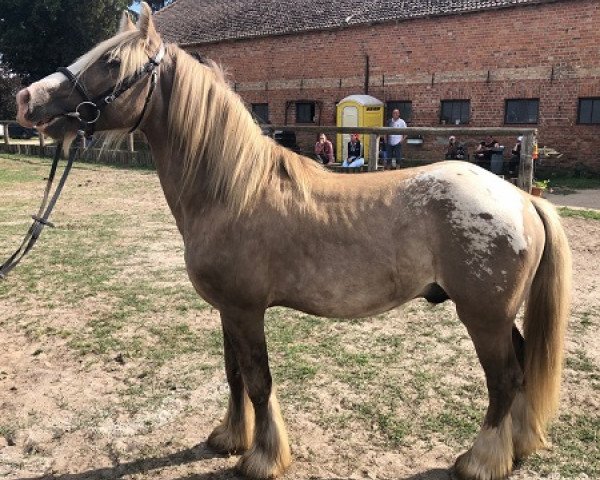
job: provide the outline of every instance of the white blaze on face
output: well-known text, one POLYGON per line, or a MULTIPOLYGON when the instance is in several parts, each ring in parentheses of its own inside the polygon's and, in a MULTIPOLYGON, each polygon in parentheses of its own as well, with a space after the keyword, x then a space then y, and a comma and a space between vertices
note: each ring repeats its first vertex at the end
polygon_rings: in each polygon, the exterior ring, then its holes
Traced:
POLYGON ((524 233, 523 198, 512 185, 490 173, 469 166, 457 165, 447 165, 447 166, 422 173, 410 180, 410 184, 422 186, 417 198, 411 199, 417 207, 423 207, 431 200, 444 200, 450 204, 449 219, 451 226, 468 242, 465 246, 483 271, 489 274, 493 273, 487 266, 487 260, 492 253, 492 247, 496 239, 505 239, 516 254, 528 248, 529 242, 524 233), (428 186, 426 193, 421 190, 424 186, 428 186))
MULTIPOLYGON (((59 72, 55 72, 32 84, 28 87, 34 104, 40 104, 49 101, 51 93, 55 90, 64 82, 70 82, 65 75, 59 72)), ((76 77, 88 60, 89 54, 86 54, 69 66, 67 67, 76 77)))
POLYGON ((51 92, 58 88, 62 82, 67 81, 66 77, 62 74, 57 72, 50 75, 34 83, 28 87, 31 94, 31 99, 34 105, 44 103, 50 100, 50 96, 51 92))

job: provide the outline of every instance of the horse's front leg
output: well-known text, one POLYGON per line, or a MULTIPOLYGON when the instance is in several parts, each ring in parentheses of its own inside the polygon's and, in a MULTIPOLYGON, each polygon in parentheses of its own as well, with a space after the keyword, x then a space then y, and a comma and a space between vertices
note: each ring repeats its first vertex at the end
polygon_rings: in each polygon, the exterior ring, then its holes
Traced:
POLYGON ((229 402, 227 412, 221 424, 214 429, 207 441, 209 446, 216 451, 224 453, 241 453, 249 449, 252 443, 254 424, 254 413, 252 405, 246 391, 237 359, 228 334, 224 329, 224 355, 226 374, 230 390, 229 402))
POLYGON ((223 327, 229 346, 240 370, 243 386, 253 405, 255 418, 253 443, 238 462, 238 469, 246 476, 257 479, 271 478, 282 474, 291 463, 291 458, 287 434, 275 394, 272 389, 272 380, 269 368, 264 328, 264 310, 254 311, 235 309, 230 309, 221 312, 223 327))

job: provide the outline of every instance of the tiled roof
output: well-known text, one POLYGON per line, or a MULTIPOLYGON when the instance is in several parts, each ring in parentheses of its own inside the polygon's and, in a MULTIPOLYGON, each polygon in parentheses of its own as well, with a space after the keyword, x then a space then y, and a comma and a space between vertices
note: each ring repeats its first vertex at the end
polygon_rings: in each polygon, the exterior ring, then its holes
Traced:
POLYGON ((555 2, 560 0, 295 0, 177 0, 154 15, 158 29, 167 40, 184 45, 208 43, 226 40, 268 36, 327 29, 346 26, 417 18, 421 17, 456 14, 515 6, 555 2))

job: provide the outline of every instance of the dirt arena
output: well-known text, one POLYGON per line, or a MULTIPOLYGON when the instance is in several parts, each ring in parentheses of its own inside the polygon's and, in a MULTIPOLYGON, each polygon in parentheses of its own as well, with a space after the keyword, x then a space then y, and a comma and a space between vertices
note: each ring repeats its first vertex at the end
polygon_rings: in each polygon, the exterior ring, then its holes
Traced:
MULTIPOLYGON (((155 172, 78 164, 52 217, 58 228, 45 232, 34 250, 0 287, 0 479, 112 479, 219 480, 239 478, 234 468, 237 458, 213 454, 203 442, 225 412, 228 391, 222 361, 222 345, 218 313, 196 296, 187 279, 183 263, 181 239, 169 214, 155 172)), ((290 435, 294 462, 285 479, 321 479, 448 480, 455 457, 471 445, 487 405, 483 375, 471 344, 450 302, 434 308, 418 300, 381 316, 343 321, 317 318, 279 307, 268 312, 268 342, 274 379, 290 435)), ((574 299, 566 346, 567 356, 560 413, 551 431, 552 448, 530 458, 513 473, 512 479, 600 479, 600 220, 569 217, 563 219, 574 255, 574 299)), ((3 260, 17 247, 41 196, 48 161, 0 157, 0 256, 3 260)))

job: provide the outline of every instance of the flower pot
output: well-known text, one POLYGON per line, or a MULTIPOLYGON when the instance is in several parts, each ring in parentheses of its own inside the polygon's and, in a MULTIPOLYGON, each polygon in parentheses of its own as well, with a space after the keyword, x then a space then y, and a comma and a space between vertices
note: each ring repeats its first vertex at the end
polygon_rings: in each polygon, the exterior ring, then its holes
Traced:
POLYGON ((543 196, 543 193, 544 189, 536 186, 532 186, 531 189, 531 195, 541 197, 543 196))

